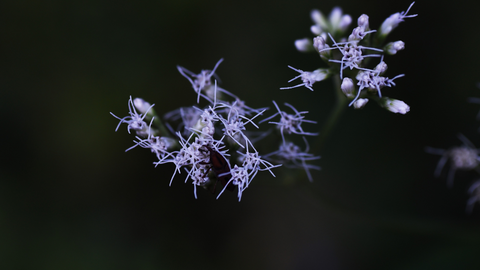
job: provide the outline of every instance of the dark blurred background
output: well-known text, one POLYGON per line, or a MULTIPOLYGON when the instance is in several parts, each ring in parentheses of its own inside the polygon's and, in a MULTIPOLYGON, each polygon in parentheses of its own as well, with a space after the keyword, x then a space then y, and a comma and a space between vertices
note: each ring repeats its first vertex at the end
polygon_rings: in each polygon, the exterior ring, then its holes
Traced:
POLYGON ((322 170, 313 172, 315 182, 311 183, 301 174, 278 168, 276 178, 261 172, 245 192, 240 204, 232 192, 217 199, 205 190, 198 190, 198 199, 194 200, 192 184, 183 184, 183 175, 168 186, 173 166, 153 167, 154 156, 144 149, 124 150, 134 144, 124 125, 114 133, 118 121, 109 114, 127 115, 127 100, 131 94, 155 103, 157 112, 164 113, 182 106, 194 105, 196 98, 189 83, 176 71, 177 64, 196 72, 212 68, 221 57, 225 58, 218 71, 223 87, 240 96, 252 107, 270 106, 272 98, 281 103, 287 101, 301 110, 310 110, 307 118, 319 121, 319 126, 305 126, 305 130, 316 131, 325 122, 335 100, 330 82, 316 83, 314 93, 304 88, 280 91, 295 74, 287 65, 306 70, 316 69, 320 63, 316 54, 300 54, 292 44, 296 38, 310 37, 310 10, 316 8, 327 14, 337 4, 355 20, 363 13, 370 15, 370 25, 375 30, 390 14, 408 9, 410 1, 286 1, 280 0, 206 1, 51 1, 5 0, 0 3, 0 111, 4 115, 0 171, 0 269, 398 269, 479 269, 480 205, 469 216, 465 212, 468 188, 479 174, 472 172, 458 172, 452 189, 447 189, 445 175, 434 179, 433 172, 439 157, 424 153, 425 145, 444 149, 461 143, 455 136, 459 131, 480 147, 476 117, 480 105, 466 103, 468 97, 480 97, 478 64, 480 41, 477 32, 479 3, 472 1, 440 2, 418 1, 410 12, 420 16, 404 21, 389 37, 389 41, 404 40, 407 49, 387 59, 389 78, 405 72, 406 77, 396 80, 397 86, 383 90, 384 95, 403 100, 412 107, 407 115, 392 114, 372 103, 362 110, 347 109, 320 154, 322 170))

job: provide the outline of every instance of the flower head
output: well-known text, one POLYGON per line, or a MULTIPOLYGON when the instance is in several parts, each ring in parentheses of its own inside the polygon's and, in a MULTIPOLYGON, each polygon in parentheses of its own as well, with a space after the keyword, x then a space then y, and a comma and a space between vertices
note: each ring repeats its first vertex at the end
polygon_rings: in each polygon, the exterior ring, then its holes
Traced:
POLYGON ((197 95, 197 103, 201 102, 200 101, 200 97, 202 97, 209 101, 213 103, 212 99, 213 99, 214 95, 219 91, 226 94, 230 96, 237 97, 229 92, 217 86, 212 84, 212 76, 215 76, 215 72, 220 64, 223 62, 223 58, 220 59, 212 70, 202 70, 198 75, 181 66, 177 66, 178 71, 183 77, 187 78, 192 85, 193 89, 197 95))
POLYGON ((290 68, 300 73, 301 74, 288 81, 289 83, 301 77, 301 81, 304 83, 289 87, 283 87, 279 89, 283 90, 286 89, 290 89, 302 86, 304 86, 310 90, 313 91, 312 85, 316 82, 317 82, 325 80, 328 76, 329 75, 327 70, 325 69, 318 69, 314 71, 310 72, 308 72, 288 66, 290 68))
POLYGON ((116 132, 122 123, 126 123, 128 125, 127 128, 128 133, 130 133, 131 128, 132 129, 138 132, 143 132, 147 131, 148 126, 144 119, 146 116, 148 112, 154 105, 150 105, 147 109, 143 108, 142 107, 142 111, 145 111, 145 113, 137 113, 137 111, 131 96, 128 102, 129 114, 130 115, 123 118, 119 117, 110 112, 110 114, 116 118, 120 121, 115 130, 116 132))
POLYGON ((380 35, 384 36, 388 35, 391 31, 397 27, 399 23, 404 21, 405 18, 410 18, 415 17, 419 14, 409 15, 407 15, 410 9, 413 5, 416 2, 412 2, 408 9, 406 11, 398 13, 393 14, 386 19, 382 24, 380 28, 379 33, 380 35))
POLYGON ((308 72, 288 66, 301 74, 288 82, 301 78, 302 83, 291 87, 283 87, 280 89, 289 89, 304 86, 313 92, 313 84, 318 81, 323 80, 337 73, 342 81, 341 90, 350 101, 349 105, 359 109, 364 106, 369 99, 380 102, 382 106, 394 112, 405 114, 410 108, 402 101, 382 100, 381 88, 395 86, 394 80, 405 75, 398 75, 391 79, 383 76, 387 66, 383 60, 385 54, 394 55, 405 47, 405 43, 401 41, 390 42, 386 45, 382 44, 386 35, 401 22, 406 18, 411 18, 418 15, 407 15, 414 2, 407 10, 408 11, 392 14, 384 23, 379 31, 370 29, 369 15, 363 14, 357 18, 357 26, 346 36, 345 32, 351 21, 351 16, 343 15, 340 8, 335 8, 328 19, 318 10, 313 10, 310 15, 315 24, 311 28, 312 33, 317 36, 313 38, 313 44, 305 39, 295 41, 300 51, 311 51, 311 47, 320 54, 321 59, 328 63, 329 68, 318 69, 312 72, 308 72), (370 58, 381 57, 380 64, 373 68, 368 66, 370 58), (341 64, 339 68, 331 63, 341 64), (349 77, 344 80, 344 72, 349 77), (357 91, 354 84, 359 86, 357 91), (318 71, 322 72, 319 77, 318 71))
POLYGON ((306 52, 310 51, 313 47, 312 46, 312 42, 311 40, 307 38, 302 38, 304 39, 299 39, 295 41, 295 47, 296 47, 298 51, 302 52, 306 52))
POLYGON ((386 45, 384 49, 387 53, 391 55, 395 55, 398 51, 403 50, 405 47, 405 43, 402 41, 394 41, 396 42, 391 42, 386 45))
MULTIPOLYGON (((380 89, 386 86, 389 87, 395 86, 394 80, 404 76, 404 74, 398 75, 391 79, 385 77, 379 76, 386 71, 387 67, 386 62, 381 61, 374 70, 369 70, 361 71, 357 74, 356 78, 358 82, 357 84, 359 87, 357 95, 353 101, 348 105, 350 106, 359 98, 362 90, 366 89, 378 93, 379 98, 382 98, 382 94, 380 89)), ((383 99, 383 106, 389 110, 393 112, 398 112, 402 113, 402 110, 396 110, 401 104, 394 99, 383 99)), ((403 106, 403 108, 407 109, 407 107, 403 106)), ((409 108, 404 114, 408 112, 409 108)))
POLYGON ((319 134, 317 133, 305 132, 301 126, 302 123, 312 123, 316 124, 316 121, 309 120, 303 119, 306 117, 303 115, 309 112, 305 111, 299 112, 291 105, 285 102, 285 105, 293 110, 295 114, 289 114, 283 111, 281 111, 276 102, 272 101, 277 109, 277 113, 267 118, 262 120, 261 122, 267 121, 279 115, 280 117, 279 122, 268 122, 271 124, 275 124, 280 131, 284 142, 285 143, 284 133, 289 134, 293 133, 294 134, 300 135, 315 136, 319 134))
POLYGON ((328 21, 325 17, 321 12, 317 10, 313 10, 311 13, 311 18, 315 24, 311 26, 311 30, 314 35, 319 35, 323 32, 328 32, 333 33, 340 32, 340 33, 346 30, 350 24, 352 20, 350 15, 344 15, 340 7, 334 7, 331 12, 329 16, 328 21))
POLYGON ((463 146, 453 147, 447 150, 428 147, 426 148, 426 152, 442 156, 438 163, 434 173, 435 177, 439 177, 444 166, 450 159, 450 168, 448 172, 447 181, 447 186, 452 188, 453 184, 454 177, 456 170, 471 170, 476 168, 479 164, 479 156, 478 158, 479 150, 463 135, 459 133, 458 138, 463 142, 463 146))
POLYGON ((360 109, 362 108, 368 103, 369 99, 365 98, 360 98, 356 100, 353 105, 355 109, 360 109))
POLYGON ((135 145, 127 149, 126 148, 126 152, 138 146, 149 149, 156 155, 159 160, 157 164, 167 163, 172 161, 172 159, 166 159, 174 156, 170 153, 177 144, 177 143, 174 139, 167 137, 162 137, 153 135, 151 125, 154 119, 151 120, 148 130, 148 134, 147 138, 141 138, 140 136, 136 136, 137 141, 134 140, 135 145))
POLYGON ((282 163, 285 167, 294 168, 303 168, 307 175, 310 182, 314 181, 310 172, 311 169, 320 170, 319 166, 308 164, 307 161, 315 160, 320 158, 320 156, 315 156, 309 152, 308 154, 309 148, 308 144, 304 136, 306 148, 303 152, 300 147, 291 142, 286 142, 280 145, 279 149, 276 151, 268 154, 263 157, 267 158, 267 157, 282 163))

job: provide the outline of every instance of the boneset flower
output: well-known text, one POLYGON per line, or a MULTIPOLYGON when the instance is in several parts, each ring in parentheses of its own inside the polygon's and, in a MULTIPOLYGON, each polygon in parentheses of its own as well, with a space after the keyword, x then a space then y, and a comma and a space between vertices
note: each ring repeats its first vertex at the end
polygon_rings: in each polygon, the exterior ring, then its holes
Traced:
POLYGON ((197 94, 197 103, 199 103, 200 97, 202 97, 208 100, 213 103, 214 96, 218 90, 219 91, 228 95, 235 97, 235 96, 221 88, 214 86, 212 83, 211 77, 215 75, 215 72, 219 65, 224 61, 222 57, 216 64, 213 70, 202 70, 198 75, 192 72, 181 66, 176 66, 181 75, 188 79, 197 94), (202 91, 206 93, 202 95, 202 91))
POLYGON ((315 165, 309 164, 306 162, 313 160, 320 159, 320 156, 315 156, 309 152, 309 146, 305 138, 304 139, 307 148, 302 151, 300 147, 291 142, 286 142, 279 146, 279 150, 275 151, 264 156, 265 158, 269 158, 277 162, 281 162, 285 167, 292 168, 300 168, 304 169, 310 182, 314 181, 309 170, 313 169, 316 170, 320 170, 320 167, 315 165))
POLYGON ((429 153, 442 156, 438 163, 434 173, 434 177, 439 177, 443 168, 450 159, 450 168, 448 172, 447 181, 447 186, 451 188, 453 185, 454 177, 456 170, 471 170, 476 168, 479 164, 479 156, 478 158, 479 151, 466 137, 459 133, 458 138, 463 142, 464 146, 453 147, 447 150, 428 147, 424 150, 429 153))
POLYGON ((384 49, 387 53, 391 55, 395 55, 398 51, 403 50, 405 47, 405 45, 403 41, 397 41, 395 42, 391 42, 386 45, 384 49))
MULTIPOLYGON (((379 98, 382 98, 382 94, 380 89, 386 86, 389 87, 395 86, 394 80, 404 76, 404 74, 398 75, 391 79, 385 77, 379 76, 386 71, 387 65, 382 60, 376 67, 373 71, 361 71, 357 74, 356 78, 358 82, 357 84, 359 87, 358 92, 355 98, 349 105, 350 106, 359 98, 362 90, 364 89, 372 91, 377 92, 379 98)), ((380 105, 393 112, 400 112, 405 111, 405 113, 409 111, 409 106, 406 107, 399 103, 398 100, 392 99, 383 99, 383 101, 380 105), (401 107, 405 108, 405 110, 395 109, 401 107)))
POLYGON ((131 95, 128 104, 129 112, 129 116, 122 118, 117 117, 117 116, 110 112, 110 114, 116 118, 120 121, 115 131, 117 131, 119 127, 122 123, 124 123, 128 124, 127 129, 127 130, 129 134, 131 129, 136 131, 139 132, 146 131, 148 127, 147 123, 144 120, 147 114, 148 110, 154 106, 155 105, 152 105, 142 114, 137 113, 136 109, 132 100, 132 99, 131 95))
POLYGON ((268 122, 271 124, 275 124, 280 131, 283 140, 285 145, 285 138, 284 134, 295 134, 300 135, 315 136, 319 134, 317 133, 305 132, 301 126, 302 123, 312 123, 316 124, 316 122, 311 120, 306 120, 303 115, 309 112, 300 112, 295 109, 291 104, 285 103, 285 105, 292 109, 295 114, 289 114, 285 112, 280 110, 280 109, 275 101, 273 102, 278 112, 267 118, 262 120, 260 123, 267 121, 279 115, 281 120, 278 122, 268 122))
MULTIPOLYGON (((409 111, 408 105, 395 99, 384 99, 381 88, 395 86, 394 80, 405 75, 402 74, 390 78, 383 76, 387 66, 383 58, 385 54, 394 55, 405 48, 405 43, 401 41, 390 42, 386 45, 382 44, 386 36, 406 18, 411 18, 418 15, 407 15, 414 3, 412 3, 406 11, 393 14, 384 21, 379 31, 370 30, 369 15, 363 14, 357 19, 357 25, 349 35, 344 35, 351 20, 350 16, 342 14, 341 9, 335 7, 328 20, 317 10, 311 11, 311 17, 315 24, 311 27, 312 33, 317 36, 313 38, 313 49, 320 54, 320 58, 328 64, 329 68, 320 68, 313 72, 308 72, 288 66, 301 74, 288 82, 301 78, 302 83, 291 87, 283 87, 279 89, 290 89, 304 86, 313 92, 313 84, 329 77, 333 77, 338 73, 340 80, 350 78, 342 83, 337 91, 342 91, 349 101, 349 105, 359 109, 366 104, 366 100, 374 100, 381 106, 392 112, 404 114, 409 111), (380 64, 374 67, 369 66, 370 59, 376 57, 381 57, 380 64), (351 85, 358 85, 358 91, 351 85), (321 71, 321 75, 317 75, 317 71, 321 71), (356 102, 362 97, 362 101, 356 102)), ((303 47, 306 52, 306 46, 299 46, 298 39, 295 44, 297 48, 303 47)), ((302 44, 307 44, 307 40, 303 39, 302 44)))
POLYGON ((290 89, 302 86, 304 86, 310 90, 313 91, 312 85, 316 82, 317 82, 325 80, 328 76, 328 71, 324 69, 318 69, 312 72, 307 72, 288 66, 290 68, 300 73, 301 74, 288 81, 289 82, 293 81, 299 78, 301 78, 301 79, 303 83, 290 87, 283 87, 279 89, 283 90, 286 89, 290 89))
POLYGON ((341 64, 340 71, 340 79, 343 79, 343 70, 347 68, 351 70, 356 69, 363 70, 367 70, 360 66, 363 61, 366 57, 381 57, 381 54, 372 54, 364 55, 363 52, 365 50, 371 50, 381 52, 383 52, 383 50, 371 47, 367 47, 359 45, 357 40, 351 40, 348 42, 344 42, 338 43, 330 36, 333 42, 332 47, 324 50, 328 50, 337 49, 341 52, 342 56, 341 60, 331 59, 328 61, 341 64))
POLYGON ((412 18, 417 16, 418 14, 411 15, 407 15, 410 9, 413 5, 416 2, 412 2, 408 9, 404 12, 398 13, 393 14, 384 21, 381 26, 379 32, 379 34, 383 36, 388 35, 391 31, 397 27, 399 23, 404 21, 405 18, 412 18))
MULTIPOLYGON (((227 189, 231 191, 237 189, 237 196, 240 201, 244 192, 249 186, 255 176, 260 172, 267 171, 274 177, 273 169, 282 165, 273 163, 267 159, 285 160, 285 158, 277 158, 275 152, 279 155, 285 156, 284 150, 278 150, 263 157, 254 146, 254 142, 274 133, 267 131, 258 131, 254 133, 248 130, 252 126, 256 129, 260 128, 255 121, 269 108, 252 108, 246 105, 244 101, 226 90, 219 87, 212 80, 218 65, 222 62, 222 58, 215 66, 213 70, 202 70, 199 74, 195 74, 182 67, 177 67, 181 75, 188 79, 197 95, 197 106, 179 108, 166 114, 163 118, 159 117, 148 102, 140 98, 134 99, 130 98, 128 103, 129 115, 123 118, 112 115, 120 121, 116 129, 123 123, 127 124, 127 130, 137 131, 133 146, 129 147, 127 151, 138 147, 150 150, 156 157, 155 166, 170 163, 176 165, 170 180, 170 186, 175 177, 180 174, 184 175, 184 182, 192 182, 195 198, 197 198, 197 187, 202 187, 214 193, 218 182, 223 186, 218 195, 219 197, 227 189), (200 97, 207 102, 206 106, 200 107, 200 97)), ((293 110, 293 114, 283 113, 274 102, 278 112, 270 118, 280 115, 280 122, 275 123, 280 126, 282 141, 285 141, 284 134, 316 135, 303 131, 301 126, 302 122, 314 123, 316 122, 304 119, 305 112, 297 111, 293 106, 285 104, 293 110)), ((289 163, 300 165, 307 170, 316 167, 306 162, 315 158, 312 154, 298 152, 295 157, 290 157, 289 163)), ((317 81, 321 72, 313 72, 310 77, 317 81)))

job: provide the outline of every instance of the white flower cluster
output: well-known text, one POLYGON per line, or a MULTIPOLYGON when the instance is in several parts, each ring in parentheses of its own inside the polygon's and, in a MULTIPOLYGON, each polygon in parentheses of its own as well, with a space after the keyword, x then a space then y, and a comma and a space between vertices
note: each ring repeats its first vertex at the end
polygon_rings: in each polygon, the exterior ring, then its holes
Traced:
POLYGON ((307 161, 319 159, 321 156, 315 156, 309 152, 309 146, 308 142, 304 136, 316 136, 318 133, 305 132, 301 126, 302 123, 311 123, 316 124, 316 122, 311 120, 306 120, 303 115, 307 113, 306 111, 300 112, 295 109, 292 105, 285 103, 285 105, 291 109, 295 114, 289 114, 283 111, 282 112, 274 100, 273 102, 278 112, 273 115, 261 121, 262 122, 267 121, 279 116, 280 118, 279 122, 270 121, 269 124, 275 124, 281 133, 283 143, 281 145, 278 150, 264 156, 267 157, 276 156, 276 161, 281 163, 290 168, 304 168, 310 181, 313 181, 309 170, 311 169, 320 170, 320 167, 306 163, 307 161), (285 134, 291 134, 302 135, 306 148, 303 152, 300 147, 289 141, 285 141, 285 134))
POLYGON ((304 152, 290 142, 286 142, 284 134, 317 135, 313 133, 304 132, 301 126, 303 122, 314 123, 316 122, 303 119, 306 112, 299 112, 293 106, 285 104, 294 111, 293 115, 282 112, 274 101, 278 112, 262 121, 267 121, 279 115, 281 119, 277 122, 269 122, 277 125, 281 133, 282 141, 280 148, 262 157, 253 145, 256 141, 268 136, 271 132, 254 132, 247 130, 247 127, 259 128, 255 120, 265 112, 268 108, 255 109, 247 106, 244 102, 228 91, 217 86, 216 82, 211 79, 216 76, 215 72, 223 58, 215 66, 213 70, 202 70, 198 75, 182 67, 177 67, 181 75, 188 79, 197 95, 197 104, 201 98, 207 101, 208 105, 202 108, 194 106, 179 109, 168 113, 161 119, 154 110, 152 105, 139 98, 128 101, 129 115, 123 118, 112 115, 120 121, 116 129, 123 123, 127 125, 127 132, 136 131, 136 137, 135 144, 126 151, 138 146, 149 149, 156 155, 159 161, 154 162, 155 166, 172 162, 175 166, 175 170, 170 180, 170 185, 177 174, 186 173, 185 183, 190 180, 194 186, 194 195, 197 199, 197 187, 202 187, 215 193, 217 182, 221 182, 223 188, 219 193, 217 198, 227 189, 231 191, 236 190, 240 201, 245 190, 259 171, 268 171, 275 176, 271 169, 282 166, 271 162, 280 161, 288 167, 299 167, 305 169, 311 181, 309 170, 319 168, 306 162, 318 158, 308 153, 308 146, 304 152))
POLYGON ((405 19, 417 16, 417 15, 407 15, 414 1, 405 12, 395 13, 385 20, 378 31, 370 29, 368 16, 364 14, 358 18, 357 25, 350 34, 345 33, 353 19, 348 15, 343 15, 341 9, 337 7, 332 10, 328 21, 320 11, 315 10, 311 12, 311 17, 315 24, 311 27, 311 31, 316 37, 312 40, 305 38, 294 41, 296 48, 302 52, 317 52, 323 60, 329 64, 330 68, 320 68, 313 71, 305 71, 288 66, 300 74, 288 82, 301 78, 302 83, 294 86, 280 88, 289 89, 304 86, 313 92, 313 84, 338 73, 342 84, 342 91, 348 99, 352 99, 349 105, 357 109, 366 105, 369 99, 375 100, 383 107, 393 112, 404 114, 411 108, 402 101, 396 100, 382 96, 381 88, 395 86, 394 80, 405 75, 403 73, 390 79, 383 76, 387 68, 386 64, 383 60, 383 54, 393 55, 404 49, 405 45, 403 41, 396 41, 383 45, 384 38, 405 19), (380 62, 375 68, 368 68, 369 58, 381 58, 380 62), (340 67, 330 64, 337 63, 340 67))

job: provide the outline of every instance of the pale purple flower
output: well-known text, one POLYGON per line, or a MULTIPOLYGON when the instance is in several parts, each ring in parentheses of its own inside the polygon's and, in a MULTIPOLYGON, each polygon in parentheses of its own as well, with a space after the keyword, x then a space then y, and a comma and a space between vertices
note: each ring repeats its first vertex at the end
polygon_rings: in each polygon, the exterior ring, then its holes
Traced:
POLYGON ((305 135, 310 136, 315 136, 319 134, 317 133, 305 132, 301 125, 304 123, 311 123, 315 124, 318 122, 310 120, 306 120, 304 114, 309 113, 306 111, 298 112, 291 104, 285 103, 283 104, 293 110, 294 114, 289 114, 283 111, 281 111, 276 102, 272 101, 277 110, 277 112, 271 116, 259 122, 261 123, 267 121, 276 117, 276 116, 280 116, 279 122, 268 122, 271 124, 275 124, 280 131, 284 144, 285 142, 284 133, 289 134, 305 135))
POLYGON ((311 169, 320 170, 319 166, 308 164, 307 161, 315 160, 320 158, 320 156, 315 156, 309 152, 308 154, 309 148, 308 144, 304 136, 304 140, 306 145, 306 148, 303 152, 300 147, 291 142, 288 142, 281 144, 278 150, 263 156, 266 158, 269 158, 278 162, 282 163, 282 165, 288 168, 303 168, 305 171, 310 182, 314 181, 313 180, 310 171, 311 169))
POLYGON ((380 28, 379 33, 381 35, 388 35, 391 31, 397 27, 399 23, 404 21, 405 18, 410 18, 415 17, 419 14, 409 15, 407 15, 409 11, 415 2, 412 2, 408 9, 405 11, 398 13, 393 14, 386 19, 382 24, 380 28))
POLYGON ((132 100, 132 99, 131 95, 128 104, 129 112, 129 116, 122 118, 119 117, 110 112, 110 114, 116 118, 120 121, 115 130, 116 132, 122 123, 126 123, 128 125, 127 128, 129 134, 131 129, 137 131, 137 132, 146 131, 148 127, 147 123, 144 120, 148 112, 154 105, 154 104, 147 108, 143 114, 141 113, 137 113, 136 109, 132 100))
POLYGON ((302 83, 294 86, 288 87, 284 87, 280 88, 281 90, 290 89, 302 86, 304 86, 310 90, 313 91, 312 85, 316 82, 317 82, 325 80, 328 76, 329 75, 327 69, 318 69, 311 72, 309 72, 294 68, 290 66, 287 66, 290 68, 295 71, 296 71, 301 74, 288 81, 289 83, 301 77, 302 83))

